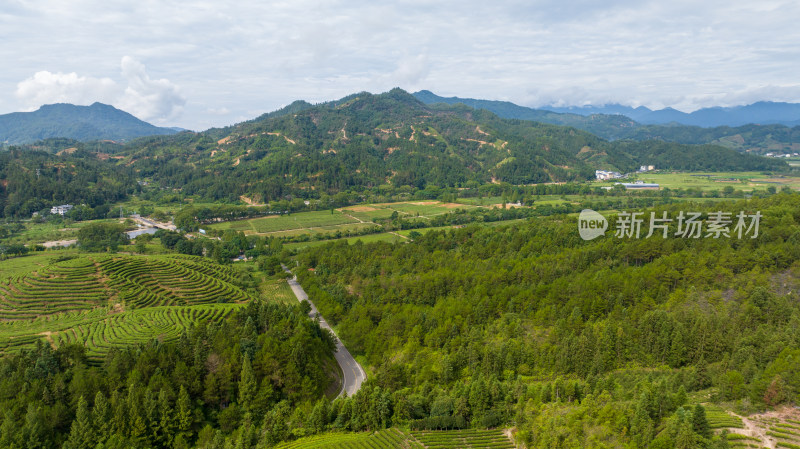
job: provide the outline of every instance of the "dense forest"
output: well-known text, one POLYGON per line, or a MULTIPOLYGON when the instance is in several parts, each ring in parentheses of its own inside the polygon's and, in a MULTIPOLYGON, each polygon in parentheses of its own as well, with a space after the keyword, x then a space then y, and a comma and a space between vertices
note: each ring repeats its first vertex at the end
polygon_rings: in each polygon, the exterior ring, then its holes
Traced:
POLYGON ((108 205, 124 199, 129 195, 140 190, 134 170, 98 159, 95 154, 84 150, 77 150, 59 155, 33 149, 21 149, 16 147, 6 151, 0 151, 0 216, 20 218, 30 218, 32 213, 47 210, 52 206, 61 204, 84 205, 93 208, 103 205, 108 212, 108 205))
POLYGON ((472 227, 427 233, 410 244, 330 244, 300 253, 302 282, 322 313, 339 327, 339 334, 353 353, 364 355, 375 372, 374 383, 395 393, 392 416, 417 426, 446 427, 515 424, 529 448, 618 447, 705 447, 712 444, 707 433, 693 425, 693 408, 686 395, 715 386, 713 400, 734 401, 747 411, 798 400, 800 373, 795 362, 800 355, 800 303, 796 292, 800 282, 800 194, 782 193, 769 198, 720 203, 713 206, 675 205, 654 208, 658 217, 664 210, 675 217, 681 209, 762 212, 763 218, 758 238, 661 238, 619 239, 610 236, 589 242, 579 239, 575 220, 562 216, 498 228, 472 227))

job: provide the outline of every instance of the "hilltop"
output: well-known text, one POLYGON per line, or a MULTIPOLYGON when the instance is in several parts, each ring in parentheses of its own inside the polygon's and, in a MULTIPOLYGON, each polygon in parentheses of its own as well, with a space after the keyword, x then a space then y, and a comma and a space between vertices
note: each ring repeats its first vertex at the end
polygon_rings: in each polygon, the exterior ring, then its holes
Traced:
POLYGON ((243 194, 262 202, 280 199, 289 194, 307 197, 311 191, 333 195, 339 192, 383 186, 394 188, 458 187, 473 183, 505 182, 519 184, 578 181, 592 179, 597 168, 630 171, 645 163, 657 165, 661 168, 715 170, 779 170, 787 167, 783 162, 745 155, 721 147, 680 145, 658 141, 612 143, 579 129, 530 121, 503 119, 490 112, 461 105, 427 105, 405 91, 396 89, 377 95, 364 92, 319 105, 297 102, 282 110, 230 127, 166 137, 140 139, 117 150, 118 164, 132 169, 166 187, 181 189, 184 194, 236 201, 243 194))
POLYGON ((176 134, 178 129, 158 127, 143 121, 126 112, 109 105, 96 102, 88 107, 64 103, 44 105, 34 112, 17 112, 0 115, 0 144, 22 144, 50 138, 68 138, 81 141, 100 140, 126 141, 143 136, 176 134))

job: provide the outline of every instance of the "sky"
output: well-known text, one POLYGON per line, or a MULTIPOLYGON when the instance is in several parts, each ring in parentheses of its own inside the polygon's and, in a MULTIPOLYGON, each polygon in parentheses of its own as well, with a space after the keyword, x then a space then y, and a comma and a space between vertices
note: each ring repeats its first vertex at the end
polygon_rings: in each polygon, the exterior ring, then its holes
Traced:
POLYGON ((398 86, 410 92, 426 89, 439 95, 510 101, 530 107, 619 104, 654 108, 671 107, 687 112, 708 106, 734 106, 762 100, 800 102, 800 2, 764 0, 657 0, 490 0, 315 1, 139 0, 0 0, 0 113, 35 110, 43 104, 62 102, 87 105, 96 101, 111 104, 153 124, 199 130, 238 123, 302 99, 313 103, 332 100, 361 91, 380 93, 398 86))

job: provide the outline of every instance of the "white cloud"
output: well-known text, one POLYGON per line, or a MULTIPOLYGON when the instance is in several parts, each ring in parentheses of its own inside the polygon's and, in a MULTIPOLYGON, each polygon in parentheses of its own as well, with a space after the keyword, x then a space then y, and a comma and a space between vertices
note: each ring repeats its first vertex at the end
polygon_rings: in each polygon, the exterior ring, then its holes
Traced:
POLYGON ((35 109, 42 104, 59 103, 89 104, 96 101, 109 102, 116 96, 118 88, 115 82, 108 78, 95 78, 80 76, 76 73, 52 73, 48 71, 40 71, 17 85, 16 96, 26 104, 29 110, 35 109))
POLYGON ((181 113, 186 100, 179 92, 177 87, 166 79, 153 80, 149 77, 143 64, 128 56, 124 56, 121 63, 123 77, 125 78, 127 85, 122 96, 117 102, 120 108, 144 120, 154 120, 160 122, 174 118, 181 113))
POLYGON ((44 104, 61 103, 70 103, 84 105, 99 102, 111 104, 145 121, 163 122, 179 116, 186 101, 176 86, 166 79, 153 80, 149 77, 143 64, 126 55, 121 62, 122 76, 124 80, 124 86, 109 78, 97 78, 86 76, 81 76, 74 72, 69 73, 42 71, 36 72, 33 76, 18 83, 15 94, 28 110, 33 110, 44 104))
POLYGON ((410 90, 427 89, 441 95, 507 100, 532 106, 558 101, 564 104, 615 103, 653 107, 673 106, 686 111, 717 103, 763 100, 800 101, 795 87, 800 69, 799 28, 800 2, 792 0, 672 0, 668 2, 655 0, 497 0, 490 2, 471 0, 393 0, 384 2, 296 0, 280 2, 189 0, 179 2, 74 0, 69 2, 6 0, 11 6, 0 11, 0 61, 15 61, 0 71, 0 114, 48 101, 92 101, 91 92, 106 95, 105 101, 131 108, 133 113, 195 130, 239 117, 251 118, 249 111, 270 111, 300 98, 314 102, 333 99, 364 90, 379 92, 397 86, 410 90), (152 79, 135 61, 129 61, 122 76, 116 63, 120 55, 128 55, 159 69, 152 79), (107 93, 105 79, 114 80, 114 91, 107 93), (191 92, 191 103, 184 105, 182 92, 191 92), (22 94, 5 98, 16 86, 22 94), (30 75, 43 69, 51 71, 38 77, 30 75), (224 105, 231 113, 218 114, 224 105))

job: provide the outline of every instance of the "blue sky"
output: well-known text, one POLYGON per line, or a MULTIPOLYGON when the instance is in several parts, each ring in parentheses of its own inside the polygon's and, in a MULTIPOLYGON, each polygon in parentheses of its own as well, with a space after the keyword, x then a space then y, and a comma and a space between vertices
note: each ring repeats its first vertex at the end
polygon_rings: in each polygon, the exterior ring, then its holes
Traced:
POLYGON ((361 91, 382 92, 398 86, 410 91, 428 89, 440 95, 507 100, 527 106, 617 103, 655 108, 670 106, 686 111, 714 105, 731 106, 763 100, 800 102, 800 1, 756 1, 537 0, 519 1, 308 1, 263 2, 235 1, 0 0, 0 113, 32 109, 51 102, 110 103, 154 124, 200 129, 237 123, 300 99, 318 103, 361 91))

